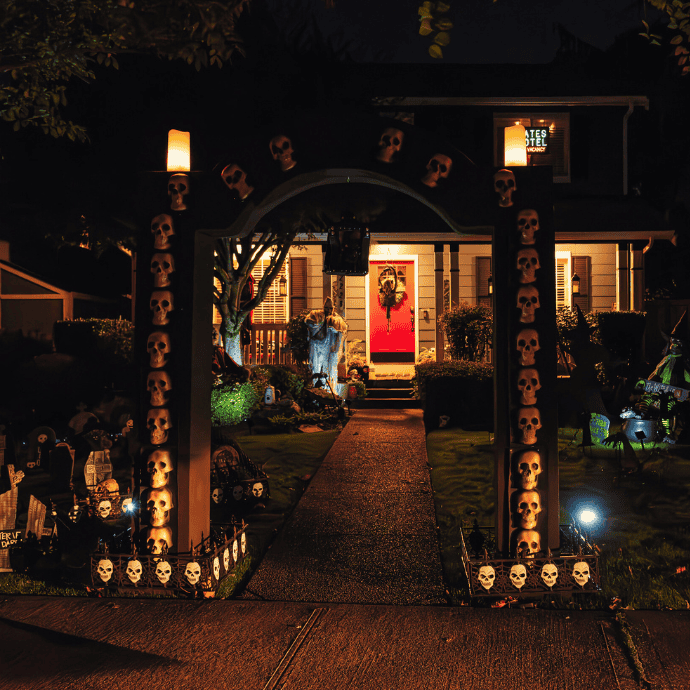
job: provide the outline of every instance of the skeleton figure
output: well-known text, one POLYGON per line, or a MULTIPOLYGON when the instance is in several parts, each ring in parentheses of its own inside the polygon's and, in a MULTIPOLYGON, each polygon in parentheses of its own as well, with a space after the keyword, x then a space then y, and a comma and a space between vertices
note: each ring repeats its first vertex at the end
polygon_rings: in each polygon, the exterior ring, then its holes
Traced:
POLYGON ((542 428, 539 409, 535 407, 522 407, 518 409, 518 428, 520 432, 521 443, 528 445, 536 444, 537 438, 537 431, 542 428))
POLYGON ((146 533, 146 543, 149 553, 156 555, 165 553, 172 548, 172 530, 168 527, 149 527, 146 533))
POLYGON ((221 174, 224 181, 230 190, 237 192, 241 201, 243 201, 254 191, 254 187, 247 183, 247 173, 234 163, 225 167, 221 174))
POLYGON ((395 128, 387 128, 381 136, 378 146, 379 149, 376 158, 381 162, 391 163, 401 149, 404 137, 404 133, 400 130, 395 128))
POLYGON ((519 484, 522 489, 531 490, 537 486, 538 481, 538 477, 542 472, 541 458, 538 452, 532 450, 528 450, 518 454, 516 464, 517 472, 519 479, 519 484))
POLYGON ((517 512, 519 516, 519 522, 521 527, 528 529, 532 529, 536 528, 538 516, 542 510, 540 495, 536 490, 527 490, 519 493, 517 497, 517 512))
POLYGON ((155 573, 157 578, 162 584, 166 585, 169 581, 171 577, 172 573, 172 569, 170 563, 164 560, 160 560, 157 564, 155 573))
POLYGON ((224 496, 224 492, 222 488, 216 486, 213 490, 211 495, 212 499, 215 504, 222 504, 224 496))
POLYGON ((126 570, 126 574, 128 578, 132 584, 137 585, 141 579, 143 570, 143 567, 140 561, 136 559, 133 559, 128 562, 126 570))
POLYGON ((213 561, 213 573, 216 581, 220 581, 220 561, 218 556, 216 556, 213 561))
POLYGON ((150 301, 150 310, 153 312, 152 323, 158 326, 170 324, 169 313, 174 310, 173 293, 168 290, 157 290, 152 293, 150 301))
POLYGON ((513 205, 512 194, 517 188, 514 173, 506 169, 497 171, 494 176, 494 189, 499 195, 499 207, 505 208, 513 205))
POLYGON ((173 221, 172 217, 167 214, 161 214, 152 219, 151 231, 154 236, 154 248, 158 250, 167 250, 171 248, 170 238, 175 235, 173 221))
POLYGON ((293 158, 294 150, 290 139, 283 135, 278 135, 271 140, 269 145, 273 159, 279 162, 283 173, 291 169, 296 165, 296 161, 293 158))
POLYGON ((171 198, 171 210, 176 211, 183 211, 187 209, 185 201, 185 197, 189 192, 189 175, 177 173, 171 177, 168 184, 168 194, 171 198))
POLYGON ((149 336, 147 342, 147 348, 150 358, 150 366, 156 369, 164 367, 167 362, 167 358, 171 351, 170 337, 167 333, 160 331, 156 331, 149 336))
POLYGON ((523 558, 533 558, 541 550, 540 543, 540 534, 534 530, 522 530, 518 532, 516 539, 517 551, 519 556, 523 558))
POLYGON ((541 268, 538 255, 535 249, 530 247, 521 249, 517 253, 517 268, 521 273, 519 279, 519 283, 528 284, 536 281, 536 271, 541 268))
POLYGON ((198 584, 201 574, 201 568, 199 563, 195 562, 189 562, 186 567, 184 574, 190 584, 194 586, 198 584))
POLYGON ((524 368, 519 370, 518 375, 518 388, 521 394, 519 402, 523 405, 534 405, 537 401, 536 392, 541 389, 539 373, 536 368, 524 368))
POLYGON ((526 285, 518 288, 516 307, 522 311, 519 320, 523 323, 533 323, 535 320, 535 313, 536 309, 540 308, 539 291, 532 285, 526 285))
POLYGON ((157 408, 148 411, 147 420, 147 427, 150 432, 150 440, 152 444, 159 445, 166 443, 168 439, 169 431, 172 427, 170 420, 169 410, 165 408, 157 408))
POLYGON ((229 570, 230 564, 230 552, 228 548, 225 548, 223 552, 223 567, 226 574, 229 570))
POLYGON ((173 471, 173 466, 170 451, 166 449, 156 449, 150 453, 147 463, 147 470, 150 476, 149 485, 153 488, 157 489, 166 486, 169 480, 169 473, 173 471))
POLYGON ((532 209, 524 209, 519 212, 517 218, 517 227, 520 234, 520 243, 523 245, 531 245, 535 244, 535 234, 540 228, 538 213, 532 209))
POLYGON ((426 167, 427 172, 420 182, 431 188, 437 187, 440 179, 448 178, 452 167, 452 161, 448 156, 441 154, 435 154, 428 163, 426 167))
POLYGON ((167 253, 155 253, 152 258, 150 267, 150 271, 153 275, 153 279, 154 287, 159 288, 167 287, 171 285, 171 274, 175 271, 173 254, 167 253))
POLYGON ((110 500, 101 500, 98 504, 97 509, 100 519, 107 519, 110 514, 112 509, 112 505, 110 500))
POLYGON ((259 498, 262 496, 263 492, 263 485, 260 481, 256 483, 255 482, 252 488, 252 492, 255 498, 259 498))
POLYGON ((582 561, 576 562, 573 566, 573 570, 572 572, 573 578, 582 588, 586 585, 590 578, 590 574, 589 563, 582 561))
POLYGON ((147 507, 150 517, 150 524, 154 527, 164 527, 170 520, 170 510, 174 507, 173 502, 172 493, 166 488, 161 488, 157 489, 150 489, 148 493, 147 507))
POLYGON ((519 360, 519 364, 523 366, 531 366, 535 365, 535 353, 540 350, 539 335, 535 329, 531 328, 525 328, 518 333, 517 340, 517 349, 520 353, 519 360))
POLYGON ((556 583, 558 576, 558 570, 555 564, 551 563, 547 563, 543 565, 540 575, 543 581, 547 587, 552 588, 556 583))
POLYGON ((97 571, 98 575, 104 583, 108 583, 112 577, 114 568, 111 559, 102 559, 98 561, 97 571))
POLYGON ((518 563, 511 567, 509 576, 510 580, 514 587, 521 589, 526 583, 527 572, 524 564, 518 563))
POLYGON ((236 501, 239 501, 243 499, 244 493, 244 489, 241 485, 237 485, 233 487, 232 492, 233 499, 236 501))
POLYGON ((164 405, 168 402, 168 395, 171 389, 171 379, 168 373, 164 371, 153 371, 148 374, 147 381, 147 387, 150 393, 150 405, 156 407, 164 405))
POLYGON ((481 586, 488 591, 492 588, 495 580, 495 571, 493 567, 489 565, 484 565, 479 568, 478 575, 478 580, 481 586))

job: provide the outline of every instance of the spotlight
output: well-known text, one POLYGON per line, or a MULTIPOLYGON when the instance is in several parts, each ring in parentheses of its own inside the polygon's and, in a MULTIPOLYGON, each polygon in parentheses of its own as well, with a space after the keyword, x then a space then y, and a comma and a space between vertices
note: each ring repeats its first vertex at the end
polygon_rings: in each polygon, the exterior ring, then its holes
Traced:
POLYGON ((598 517, 597 513, 595 511, 588 509, 583 509, 579 514, 579 518, 580 522, 587 525, 591 525, 597 521, 598 517))

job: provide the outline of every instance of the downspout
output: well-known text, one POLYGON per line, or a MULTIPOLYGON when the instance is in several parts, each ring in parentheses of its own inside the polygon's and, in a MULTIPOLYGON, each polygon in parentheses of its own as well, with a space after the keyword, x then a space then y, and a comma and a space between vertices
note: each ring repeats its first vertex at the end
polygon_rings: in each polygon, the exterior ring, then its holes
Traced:
POLYGON ((633 103, 630 99, 628 102, 628 108, 623 119, 623 195, 628 196, 628 120, 634 109, 633 103))

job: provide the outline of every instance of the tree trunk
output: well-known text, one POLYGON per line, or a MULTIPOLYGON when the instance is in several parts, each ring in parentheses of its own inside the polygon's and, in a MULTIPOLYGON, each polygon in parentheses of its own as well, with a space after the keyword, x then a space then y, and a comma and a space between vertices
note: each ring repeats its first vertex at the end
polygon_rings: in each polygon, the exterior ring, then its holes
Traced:
POLYGON ((224 321, 225 330, 224 337, 224 347, 227 354, 239 365, 243 365, 242 348, 240 336, 241 328, 241 321, 239 325, 233 323, 232 317, 226 317, 224 321))

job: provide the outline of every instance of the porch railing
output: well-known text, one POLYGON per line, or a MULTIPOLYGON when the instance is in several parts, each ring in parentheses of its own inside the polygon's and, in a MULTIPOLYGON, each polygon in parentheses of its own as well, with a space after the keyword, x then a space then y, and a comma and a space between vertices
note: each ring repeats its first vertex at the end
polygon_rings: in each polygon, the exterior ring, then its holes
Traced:
POLYGON ((269 365, 290 364, 294 362, 291 353, 286 349, 287 339, 287 323, 263 323, 251 325, 251 342, 243 347, 243 363, 250 365, 269 365))

